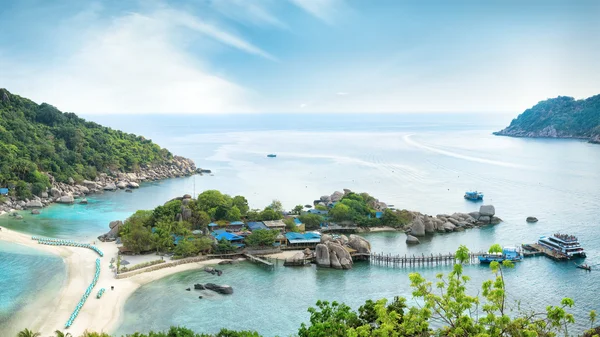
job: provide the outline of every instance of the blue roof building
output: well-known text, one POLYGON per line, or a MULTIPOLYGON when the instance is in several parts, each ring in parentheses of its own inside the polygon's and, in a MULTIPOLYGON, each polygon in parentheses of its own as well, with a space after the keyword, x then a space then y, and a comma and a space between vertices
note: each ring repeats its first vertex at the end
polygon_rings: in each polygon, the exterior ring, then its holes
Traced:
POLYGON ((248 222, 247 225, 250 230, 253 231, 260 229, 268 229, 268 227, 262 222, 248 222))
POLYGON ((219 241, 223 239, 224 239, 231 242, 240 241, 244 239, 243 237, 232 233, 227 232, 224 230, 216 230, 218 231, 213 231, 211 234, 215 239, 219 241))
POLYGON ((9 189, 7 188, 0 188, 0 195, 8 195, 9 189))
POLYGON ((289 245, 300 245, 304 246, 309 245, 315 245, 319 243, 321 239, 321 235, 313 232, 301 233, 288 232, 285 235, 289 245))
POLYGON ((376 218, 378 219, 382 217, 383 213, 384 212, 379 211, 374 214, 376 214, 376 218))
POLYGON ((230 225, 243 225, 245 224, 241 221, 233 221, 235 222, 230 222, 230 225))

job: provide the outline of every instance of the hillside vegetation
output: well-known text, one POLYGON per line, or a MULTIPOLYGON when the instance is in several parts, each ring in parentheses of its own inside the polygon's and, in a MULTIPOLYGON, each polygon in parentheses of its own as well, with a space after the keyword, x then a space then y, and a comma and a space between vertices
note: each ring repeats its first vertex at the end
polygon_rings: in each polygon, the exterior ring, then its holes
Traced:
POLYGON ((577 138, 589 139, 591 142, 600 143, 600 94, 583 100, 576 100, 571 97, 559 96, 559 97, 542 101, 524 112, 511 122, 510 126, 494 134, 521 137, 577 138))
POLYGON ((10 93, 5 89, 0 89, 0 187, 9 187, 19 198, 29 197, 32 193, 36 195, 50 186, 50 178, 41 172, 50 173, 58 182, 66 182, 72 177, 76 182, 85 179, 94 179, 98 173, 121 172, 135 172, 148 165, 161 164, 173 157, 171 153, 143 137, 118 131, 83 119, 72 113, 63 113, 53 106, 45 103, 37 104, 30 100, 10 93))

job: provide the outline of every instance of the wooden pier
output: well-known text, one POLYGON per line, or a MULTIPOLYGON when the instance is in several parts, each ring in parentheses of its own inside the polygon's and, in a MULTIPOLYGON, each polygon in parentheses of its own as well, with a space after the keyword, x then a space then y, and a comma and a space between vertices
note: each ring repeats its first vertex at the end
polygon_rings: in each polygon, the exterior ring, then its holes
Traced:
MULTIPOLYGON (((369 258, 370 263, 383 265, 393 267, 422 267, 444 265, 452 265, 457 263, 455 254, 450 253, 446 254, 439 254, 435 255, 433 254, 427 255, 421 254, 421 256, 415 255, 410 256, 406 255, 403 256, 380 253, 372 253, 369 258)), ((467 263, 473 263, 478 262, 478 256, 484 253, 470 253, 468 259, 467 263)))
POLYGON ((556 250, 552 250, 537 243, 531 244, 524 244, 522 248, 526 251, 524 255, 526 257, 544 255, 558 261, 565 261, 570 258, 566 255, 556 250))
POLYGON ((274 268, 274 264, 273 263, 266 260, 250 254, 245 253, 245 254, 242 255, 249 261, 255 263, 262 264, 270 268, 274 268))

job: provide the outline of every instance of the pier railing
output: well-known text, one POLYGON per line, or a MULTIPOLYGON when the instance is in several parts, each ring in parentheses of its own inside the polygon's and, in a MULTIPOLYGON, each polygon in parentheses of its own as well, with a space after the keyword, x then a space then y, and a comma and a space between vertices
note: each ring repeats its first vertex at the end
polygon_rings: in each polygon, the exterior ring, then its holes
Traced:
MULTIPOLYGON (((427 255, 423 254, 419 255, 403 255, 405 256, 380 253, 371 253, 369 257, 370 263, 393 267, 421 267, 443 265, 451 265, 457 263, 456 255, 452 253, 444 254, 433 254, 427 255)), ((467 263, 471 263, 478 262, 478 256, 485 253, 469 253, 467 263)))

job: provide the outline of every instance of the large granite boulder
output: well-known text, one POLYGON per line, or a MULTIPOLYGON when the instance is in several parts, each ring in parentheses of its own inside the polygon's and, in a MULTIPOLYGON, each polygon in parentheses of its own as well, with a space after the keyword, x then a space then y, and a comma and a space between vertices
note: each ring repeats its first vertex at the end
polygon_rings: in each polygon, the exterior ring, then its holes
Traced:
POLYGON ((332 202, 336 202, 340 200, 344 195, 344 193, 337 191, 331 195, 330 200, 332 202))
POLYGON ((87 180, 83 180, 82 184, 89 189, 95 189, 97 186, 95 182, 87 180))
POLYGON ((197 290, 204 290, 207 289, 203 286, 205 285, 199 284, 194 284, 194 289, 197 290))
POLYGON ((225 285, 217 285, 212 283, 208 283, 204 285, 205 288, 216 292, 222 294, 232 294, 233 292, 233 290, 231 286, 225 285))
POLYGON ((88 204, 88 200, 85 198, 84 198, 80 200, 79 203, 80 204, 88 204))
POLYGON ((109 241, 114 241, 116 240, 119 233, 120 229, 123 224, 123 222, 119 220, 115 221, 111 221, 109 224, 110 231, 98 237, 99 240, 104 242, 109 241))
POLYGON ((127 185, 127 187, 132 188, 139 188, 139 184, 135 182, 129 182, 127 185))
POLYGON ((428 217, 422 222, 424 223, 425 233, 431 234, 435 232, 435 224, 433 219, 429 217, 428 217))
POLYGON ((65 195, 60 197, 57 202, 59 203, 66 204, 72 204, 74 203, 74 199, 72 195, 65 195))
POLYGON ((484 224, 489 224, 491 221, 492 217, 486 215, 484 216, 480 216, 478 220, 479 223, 484 224))
POLYGON ((89 194, 90 192, 90 191, 87 187, 82 185, 78 185, 77 188, 79 189, 80 193, 85 194, 89 194))
POLYGON ((316 245, 315 254, 315 255, 317 266, 324 267, 329 267, 331 266, 328 246, 322 243, 316 245))
POLYGON ((419 239, 411 235, 407 235, 406 242, 408 244, 418 244, 420 243, 419 239))
POLYGON ((455 230, 456 228, 456 227, 452 222, 448 221, 443 226, 446 232, 451 232, 455 230))
POLYGON ((323 234, 321 237, 320 241, 321 243, 325 243, 329 241, 332 241, 332 236, 328 234, 323 234))
POLYGON ((530 223, 534 223, 539 221, 538 220, 536 217, 530 216, 526 218, 526 222, 530 223))
POLYGON ((28 208, 42 208, 43 206, 42 202, 39 200, 30 200, 30 201, 26 203, 25 207, 28 208))
POLYGON ((359 253, 371 254, 371 246, 369 242, 370 241, 368 241, 362 237, 357 235, 351 234, 348 241, 348 246, 354 249, 359 253))
POLYGON ((106 191, 115 191, 117 188, 115 184, 113 183, 109 183, 107 184, 102 188, 106 191))
POLYGON ((420 237, 425 236, 425 226, 421 218, 422 217, 416 217, 413 221, 411 228, 410 234, 414 236, 420 237))
POLYGON ((480 216, 480 213, 478 212, 471 212, 470 211, 469 216, 476 220, 478 220, 480 216))
POLYGON ((126 182, 122 181, 120 182, 115 186, 120 189, 124 189, 127 188, 128 184, 126 182))
POLYGON ((57 198, 61 196, 61 191, 58 189, 54 187, 52 189, 51 187, 50 194, 51 194, 53 198, 57 198))
POLYGON ((352 259, 350 253, 341 245, 337 243, 333 242, 327 242, 327 248, 329 248, 331 267, 341 269, 352 269, 352 259))
POLYGON ((480 216, 486 216, 493 217, 495 214, 495 207, 492 205, 481 205, 480 208, 479 212, 480 216))
POLYGON ((40 214, 40 210, 38 209, 33 209, 31 212, 31 214, 35 215, 39 215, 40 214))

